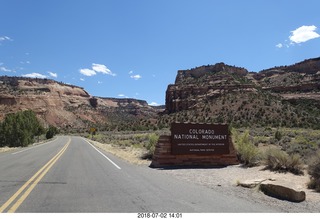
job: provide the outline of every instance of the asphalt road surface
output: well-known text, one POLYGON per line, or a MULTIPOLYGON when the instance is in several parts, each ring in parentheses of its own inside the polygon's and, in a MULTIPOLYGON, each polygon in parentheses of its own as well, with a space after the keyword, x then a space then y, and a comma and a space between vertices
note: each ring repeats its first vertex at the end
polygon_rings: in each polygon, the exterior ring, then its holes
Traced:
POLYGON ((215 190, 171 177, 159 170, 130 164, 118 158, 97 149, 81 137, 60 136, 51 142, 0 154, 0 212, 65 213, 65 212, 78 213, 82 212, 91 213, 95 212, 106 213, 167 212, 200 213, 247 212, 274 212, 278 210, 252 202, 222 194, 215 190))

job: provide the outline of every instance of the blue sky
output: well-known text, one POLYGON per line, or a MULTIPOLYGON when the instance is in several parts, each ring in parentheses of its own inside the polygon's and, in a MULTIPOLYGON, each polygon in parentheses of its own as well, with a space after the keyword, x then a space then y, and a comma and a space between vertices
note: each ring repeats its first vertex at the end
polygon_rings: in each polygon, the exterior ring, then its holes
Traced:
POLYGON ((0 75, 44 77, 83 87, 93 96, 122 98, 127 97, 145 100, 150 104, 164 104, 166 87, 174 82, 178 70, 220 62, 246 68, 250 71, 258 71, 276 66, 292 64, 303 60, 320 56, 320 1, 316 0, 242 0, 95 0, 0 0, 0 75))

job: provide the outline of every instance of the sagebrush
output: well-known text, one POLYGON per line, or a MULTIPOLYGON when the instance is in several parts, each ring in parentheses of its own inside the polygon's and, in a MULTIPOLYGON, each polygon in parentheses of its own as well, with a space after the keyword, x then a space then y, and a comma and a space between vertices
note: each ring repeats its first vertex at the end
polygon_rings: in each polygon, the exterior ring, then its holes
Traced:
POLYGON ((318 192, 320 192, 320 150, 318 150, 317 153, 316 152, 313 158, 312 158, 310 163, 308 167, 308 172, 311 178, 310 177, 310 182, 308 183, 308 187, 309 189, 313 189, 317 191, 318 192))
POLYGON ((155 148, 158 141, 159 137, 157 134, 153 133, 151 134, 149 134, 148 139, 148 143, 146 147, 147 151, 147 153, 146 153, 141 157, 144 159, 152 159, 154 151, 155 151, 155 148))
POLYGON ((235 131, 233 131, 233 134, 235 142, 235 148, 237 152, 238 157, 243 165, 250 167, 258 165, 261 159, 261 154, 258 148, 254 145, 250 139, 249 131, 245 131, 242 135, 240 135, 235 131))
POLYGON ((303 163, 299 155, 297 154, 292 154, 290 155, 278 148, 273 148, 268 150, 267 149, 265 156, 266 168, 271 170, 273 171, 286 172, 290 172, 294 174, 299 175, 303 174, 303 163))

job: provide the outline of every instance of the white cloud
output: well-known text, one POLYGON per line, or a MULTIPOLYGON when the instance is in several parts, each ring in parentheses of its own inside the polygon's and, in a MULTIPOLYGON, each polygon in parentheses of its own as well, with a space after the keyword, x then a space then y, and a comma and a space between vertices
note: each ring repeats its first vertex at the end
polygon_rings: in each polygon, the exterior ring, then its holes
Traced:
POLYGON ((116 76, 116 74, 115 74, 109 69, 105 65, 101 64, 92 63, 92 69, 87 68, 83 69, 80 69, 79 72, 84 75, 87 76, 93 76, 97 74, 98 73, 106 74, 107 75, 116 76))
POLYGON ((152 102, 147 105, 153 106, 157 106, 161 105, 155 102, 152 102))
POLYGON ((85 81, 85 79, 81 78, 80 79, 81 81, 85 81))
POLYGON ((284 43, 279 43, 275 46, 280 49, 284 47, 288 48, 293 45, 303 43, 313 39, 319 38, 320 36, 320 34, 319 34, 316 32, 317 28, 315 25, 307 26, 304 25, 292 31, 290 31, 291 33, 287 40, 284 41, 284 43))
POLYGON ((88 69, 80 69, 79 72, 84 75, 87 76, 92 76, 96 75, 96 72, 94 70, 88 69))
POLYGON ((130 72, 129 70, 129 74, 133 74, 133 73, 132 69, 130 72))
POLYGON ((0 36, 0 42, 3 41, 13 41, 10 37, 6 36, 0 36))
POLYGON ((49 72, 51 71, 48 72, 51 77, 57 78, 58 76, 58 74, 53 72, 49 72))
POLYGON ((21 75, 24 77, 36 78, 40 78, 43 79, 48 77, 44 75, 39 73, 28 73, 30 74, 21 75))
POLYGON ((137 74, 138 75, 133 75, 129 77, 136 80, 138 80, 142 78, 142 76, 141 75, 137 74))
MULTIPOLYGON (((0 67, 0 71, 5 72, 14 72, 14 70, 9 69, 5 67, 0 67)), ((2 64, 2 63, 1 62, 1 64, 2 64)))
POLYGON ((124 98, 128 98, 129 97, 123 94, 118 94, 118 97, 124 98))
POLYGON ((320 37, 320 35, 316 32, 317 27, 313 25, 309 26, 302 26, 290 32, 292 33, 289 37, 291 44, 297 43, 296 44, 305 42, 310 40, 313 39, 320 37))
POLYGON ((107 68, 108 67, 102 64, 98 64, 94 63, 92 64, 92 68, 95 72, 109 75, 114 76, 116 76, 116 74, 112 73, 112 71, 111 70, 107 68))

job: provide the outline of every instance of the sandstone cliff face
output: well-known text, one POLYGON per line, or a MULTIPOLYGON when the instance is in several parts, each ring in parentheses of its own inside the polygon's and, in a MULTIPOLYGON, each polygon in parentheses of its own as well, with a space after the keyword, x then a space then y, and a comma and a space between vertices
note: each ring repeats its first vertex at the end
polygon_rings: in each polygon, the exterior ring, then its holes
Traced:
MULTIPOLYGON (((289 101, 296 104, 300 100, 305 100, 314 101, 318 102, 320 98, 320 58, 316 58, 314 59, 310 59, 288 66, 282 66, 264 70, 254 75, 254 77, 258 83, 263 89, 272 93, 277 94, 289 101)), ((316 103, 318 106, 320 103, 316 103)))
POLYGON ((291 126, 302 126, 304 122, 316 124, 311 121, 320 121, 320 58, 306 60, 290 66, 284 66, 276 67, 258 72, 249 72, 245 69, 232 66, 221 63, 213 65, 199 67, 189 70, 179 70, 174 84, 169 84, 166 93, 166 108, 165 112, 167 115, 176 114, 175 117, 183 121, 195 121, 189 117, 198 117, 196 121, 209 122, 237 122, 242 120, 244 124, 247 120, 252 123, 275 124, 279 125, 288 123, 289 119, 291 126))
POLYGON ((175 84, 169 85, 166 92, 166 113, 172 113, 184 110, 188 110, 191 108, 196 107, 199 102, 206 102, 232 91, 245 91, 252 92, 256 90, 256 85, 250 81, 247 77, 249 73, 246 69, 230 66, 223 63, 219 63, 215 65, 203 66, 189 70, 179 70, 177 75, 175 84))
POLYGON ((244 76, 249 73, 246 69, 227 65, 223 63, 216 63, 218 64, 198 67, 188 70, 178 70, 178 73, 176 79, 175 84, 183 83, 189 78, 198 78, 203 77, 206 73, 210 73, 227 72, 237 75, 242 76, 244 76))
POLYGON ((53 80, 43 79, 37 79, 18 77, 10 77, 2 76, 0 79, 0 120, 2 120, 7 113, 13 113, 22 110, 30 109, 34 111, 42 122, 47 125, 53 125, 65 129, 85 129, 89 126, 95 124, 105 124, 113 118, 115 113, 121 112, 123 116, 130 117, 129 114, 134 119, 141 117, 154 116, 159 112, 157 110, 148 105, 146 101, 131 99, 123 99, 107 98, 93 97, 81 87, 60 83, 53 80))
MULTIPOLYGON (((77 115, 67 109, 71 107, 77 108, 84 105, 89 105, 88 100, 90 96, 85 90, 79 87, 58 83, 52 80, 40 79, 31 79, 15 77, 0 77, 0 120, 8 113, 13 113, 22 110, 30 109, 34 111, 42 121, 45 124, 49 124, 61 127, 73 126, 77 127, 85 125, 80 119, 82 115, 81 113, 77 115)), ((91 118, 89 119, 93 120, 95 119, 91 118)))
POLYGON ((253 92, 259 89, 265 90, 283 97, 289 100, 303 98, 318 100, 320 99, 320 58, 307 60, 290 66, 282 66, 264 70, 258 73, 252 72, 248 72, 247 69, 230 66, 223 63, 212 65, 198 67, 190 70, 179 70, 176 77, 175 83, 168 86, 166 93, 166 113, 172 113, 189 109, 194 107, 200 102, 206 101, 226 93, 236 91, 246 91, 253 92))

